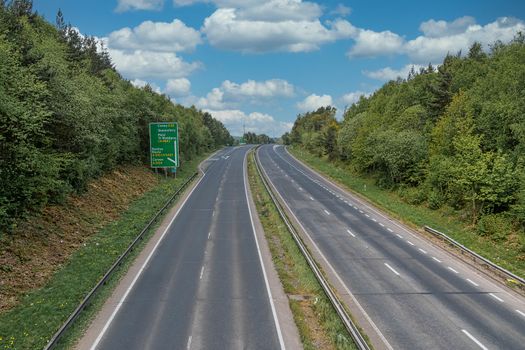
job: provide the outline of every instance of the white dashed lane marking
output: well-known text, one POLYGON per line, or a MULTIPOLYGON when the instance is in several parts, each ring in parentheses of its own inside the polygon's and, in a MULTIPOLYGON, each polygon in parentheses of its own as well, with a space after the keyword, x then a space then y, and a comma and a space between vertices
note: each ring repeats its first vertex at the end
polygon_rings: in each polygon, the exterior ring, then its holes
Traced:
POLYGON ((494 294, 493 293, 489 293, 489 295, 500 302, 504 302, 505 301, 494 294))
POLYGON ((456 274, 459 274, 459 272, 453 268, 449 266, 447 268, 456 274))
POLYGON ((353 233, 349 230, 346 231, 351 235, 351 236, 355 238, 356 237, 354 233, 353 233))
POLYGON ((464 329, 462 329, 462 332, 466 335, 482 349, 484 350, 488 350, 482 343, 473 336, 467 331, 464 329))
POLYGON ((385 266, 389 269, 395 274, 398 276, 400 276, 400 274, 393 268, 387 263, 384 263, 385 266))
POLYGON ((477 283, 468 278, 466 280, 471 284, 475 286, 479 286, 477 283))

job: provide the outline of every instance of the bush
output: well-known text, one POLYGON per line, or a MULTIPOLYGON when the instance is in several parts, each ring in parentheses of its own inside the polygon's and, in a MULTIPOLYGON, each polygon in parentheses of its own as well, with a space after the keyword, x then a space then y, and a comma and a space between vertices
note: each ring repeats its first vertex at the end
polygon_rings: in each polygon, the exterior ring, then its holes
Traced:
POLYGON ((429 193, 427 203, 428 201, 428 207, 431 209, 436 210, 442 207, 444 203, 444 199, 442 195, 438 192, 434 190, 429 193))
POLYGON ((419 205, 424 202, 428 198, 424 189, 419 187, 407 187, 403 186, 398 189, 398 194, 406 203, 414 205, 419 205))
POLYGON ((480 235, 484 236, 488 236, 492 239, 496 241, 504 241, 513 230, 513 225, 511 220, 505 215, 501 213, 497 214, 488 214, 481 217, 478 222, 477 226, 477 230, 480 235))

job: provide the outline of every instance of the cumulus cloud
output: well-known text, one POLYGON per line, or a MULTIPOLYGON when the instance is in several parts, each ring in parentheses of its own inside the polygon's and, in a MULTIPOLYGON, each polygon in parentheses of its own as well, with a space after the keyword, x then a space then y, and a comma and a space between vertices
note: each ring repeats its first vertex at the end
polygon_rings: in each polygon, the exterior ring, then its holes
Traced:
POLYGON ((117 0, 118 4, 116 10, 118 12, 123 12, 131 10, 159 10, 163 7, 164 0, 117 0))
POLYGON ((471 26, 476 24, 475 18, 468 16, 464 16, 450 22, 447 22, 443 20, 435 21, 437 20, 432 19, 428 21, 421 23, 420 27, 420 31, 427 37, 432 38, 454 35, 463 33, 471 26))
POLYGON ((287 98, 295 96, 295 90, 294 86, 285 80, 277 79, 270 79, 272 80, 260 81, 249 80, 243 83, 237 83, 226 80, 220 86, 213 89, 204 97, 197 99, 196 106, 200 108, 223 109, 237 106, 240 102, 259 103, 261 100, 266 101, 273 98, 287 98))
POLYGON ((222 109, 226 108, 226 104, 223 100, 224 93, 221 89, 217 88, 213 88, 205 97, 198 98, 197 102, 194 104, 198 107, 204 109, 222 109))
POLYGON ((118 71, 122 73, 125 77, 142 79, 147 78, 152 78, 173 79, 186 77, 201 66, 199 62, 188 63, 174 53, 136 50, 131 52, 110 48, 109 49, 110 55, 118 71))
POLYGON ((196 46, 202 42, 200 33, 196 30, 185 25, 182 21, 175 19, 170 23, 146 21, 133 29, 126 27, 111 33, 108 38, 108 45, 114 49, 131 50, 146 50, 172 52, 193 51, 196 46))
POLYGON ((365 96, 365 97, 370 95, 370 93, 366 93, 361 91, 355 91, 346 94, 341 97, 341 101, 345 106, 349 106, 357 102, 358 102, 361 97, 361 96, 365 96))
POLYGON ((298 0, 174 0, 174 4, 181 6, 190 5, 197 3, 212 3, 218 8, 233 8, 237 10, 236 12, 239 19, 274 22, 278 22, 284 20, 290 20, 295 21, 316 19, 322 15, 322 11, 321 6, 313 2, 298 0))
POLYGON ((355 29, 350 23, 344 20, 339 20, 329 23, 327 28, 317 19, 289 19, 278 21, 274 18, 272 21, 263 19, 253 19, 257 16, 252 16, 248 19, 243 17, 242 12, 234 8, 220 8, 205 20, 202 31, 206 36, 211 45, 223 49, 245 52, 256 53, 277 51, 302 52, 317 50, 322 44, 329 43, 341 38, 348 38, 354 33, 355 29))
POLYGON ((305 112, 317 110, 320 107, 324 107, 333 105, 333 101, 331 95, 324 95, 320 96, 315 94, 311 94, 302 101, 297 103, 297 107, 300 111, 305 112))
POLYGON ((134 86, 139 88, 143 88, 148 85, 152 88, 152 90, 159 94, 161 94, 161 90, 159 86, 154 83, 150 83, 146 81, 139 79, 135 79, 130 81, 130 83, 134 86))
POLYGON ((176 79, 168 79, 167 83, 166 84, 166 93, 171 96, 179 97, 184 96, 188 96, 190 92, 191 88, 191 83, 188 79, 184 78, 180 78, 176 79))
POLYGON ((381 55, 387 55, 400 53, 404 43, 404 39, 398 35, 390 31, 377 32, 370 30, 366 30, 360 29, 354 38, 355 44, 348 53, 349 57, 371 57, 381 55))
POLYGON ((335 9, 331 11, 331 14, 339 16, 345 17, 351 14, 352 10, 350 7, 343 5, 345 4, 339 3, 335 9))
POLYGON ((407 78, 408 75, 412 68, 417 72, 422 68, 426 68, 424 66, 415 64, 408 64, 401 68, 396 70, 388 67, 373 71, 363 71, 363 74, 370 78, 382 81, 395 80, 398 78, 407 78))
POLYGON ((430 20, 422 29, 427 35, 421 36, 407 42, 404 49, 413 62, 424 63, 432 62, 437 63, 448 53, 454 54, 461 50, 466 51, 475 41, 479 42, 486 48, 491 44, 498 40, 505 42, 511 41, 519 31, 525 32, 525 23, 518 19, 507 17, 503 17, 483 26, 473 23, 470 18, 462 18, 451 23, 439 24, 444 21, 430 23, 430 20))
POLYGON ((279 136, 286 132, 290 131, 293 126, 293 123, 279 121, 275 120, 273 116, 264 113, 254 112, 248 114, 238 109, 227 110, 222 110, 204 109, 215 118, 222 122, 232 135, 236 135, 239 136, 243 134, 243 125, 245 126, 246 132, 253 132, 259 134, 263 133, 272 136, 279 136))
POLYGON ((475 42, 479 42, 486 48, 497 40, 508 42, 520 31, 525 31, 525 23, 519 19, 508 17, 503 17, 483 26, 476 23, 473 17, 462 17, 450 22, 431 20, 421 23, 420 28, 423 34, 411 40, 407 40, 395 33, 389 31, 377 32, 357 28, 357 33, 354 37, 355 44, 348 52, 348 57, 370 57, 382 55, 405 54, 415 63, 426 64, 430 62, 439 63, 447 53, 454 54, 461 50, 466 51, 475 42))
POLYGON ((294 86, 285 80, 277 79, 268 80, 259 82, 253 80, 249 80, 243 83, 239 84, 227 80, 222 83, 221 88, 226 94, 232 98, 253 97, 263 98, 274 97, 290 97, 294 96, 294 86))

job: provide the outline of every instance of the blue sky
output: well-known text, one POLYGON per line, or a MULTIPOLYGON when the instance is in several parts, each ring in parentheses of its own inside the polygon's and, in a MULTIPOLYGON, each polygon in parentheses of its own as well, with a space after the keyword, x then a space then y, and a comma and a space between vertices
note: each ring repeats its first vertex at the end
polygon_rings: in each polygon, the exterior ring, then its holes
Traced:
POLYGON ((387 81, 405 75, 412 65, 439 64, 447 52, 466 51, 473 41, 480 41, 486 47, 497 39, 508 42, 517 31, 525 31, 525 1, 512 0, 486 1, 477 0, 428 2, 414 1, 371 1, 233 0, 100 0, 82 1, 60 0, 34 0, 34 8, 54 24, 57 9, 61 8, 66 20, 86 35, 95 35, 108 47, 114 63, 123 76, 138 86, 148 83, 177 103, 196 106, 211 113, 225 124, 234 135, 241 134, 243 121, 249 131, 277 136, 290 129, 297 114, 329 104, 337 107, 340 112, 362 94, 370 94, 387 81))

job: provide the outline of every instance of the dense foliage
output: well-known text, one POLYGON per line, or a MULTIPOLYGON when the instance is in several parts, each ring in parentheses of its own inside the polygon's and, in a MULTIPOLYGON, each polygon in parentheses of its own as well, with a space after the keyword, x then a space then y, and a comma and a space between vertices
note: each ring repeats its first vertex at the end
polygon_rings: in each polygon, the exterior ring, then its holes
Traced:
POLYGON ((258 134, 251 132, 248 132, 244 133, 243 138, 244 142, 248 144, 266 144, 273 143, 273 139, 268 136, 269 135, 263 134, 258 134))
POLYGON ((234 141, 220 122, 196 109, 173 104, 167 96, 155 93, 149 86, 140 89, 123 79, 113 67, 108 53, 93 38, 80 35, 73 27, 65 25, 61 12, 57 16, 57 26, 53 26, 32 11, 32 3, 28 0, 14 0, 7 3, 1 0, 0 8, 0 229, 7 228, 20 218, 50 202, 59 202, 71 191, 82 191, 89 180, 120 164, 141 162, 148 163, 149 149, 148 123, 156 121, 177 121, 179 125, 181 164, 203 152, 234 141))
POLYGON ((525 38, 519 33, 512 42, 505 44, 498 42, 491 46, 489 52, 484 52, 480 44, 474 44, 466 55, 448 55, 437 69, 431 66, 417 72, 412 70, 407 78, 388 82, 371 96, 363 97, 344 112, 344 120, 338 122, 335 118, 335 109, 328 107, 298 116, 291 133, 283 135, 283 143, 299 145, 316 154, 347 165, 350 171, 375 177, 381 186, 398 191, 408 201, 415 204, 424 204, 433 209, 448 206, 463 214, 467 221, 477 225, 480 233, 497 234, 504 225, 525 226, 525 38))

